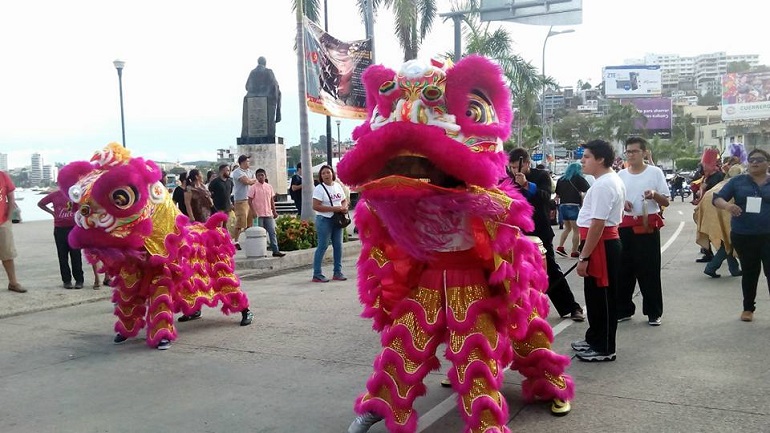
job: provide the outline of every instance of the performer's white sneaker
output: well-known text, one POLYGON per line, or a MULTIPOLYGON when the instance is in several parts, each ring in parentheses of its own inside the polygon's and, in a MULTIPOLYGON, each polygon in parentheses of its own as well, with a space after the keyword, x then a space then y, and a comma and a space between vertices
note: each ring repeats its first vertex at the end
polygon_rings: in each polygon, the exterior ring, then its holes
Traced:
POLYGON ((349 425, 348 433, 367 433, 371 426, 383 419, 382 417, 371 412, 367 412, 357 416, 350 426, 349 425))

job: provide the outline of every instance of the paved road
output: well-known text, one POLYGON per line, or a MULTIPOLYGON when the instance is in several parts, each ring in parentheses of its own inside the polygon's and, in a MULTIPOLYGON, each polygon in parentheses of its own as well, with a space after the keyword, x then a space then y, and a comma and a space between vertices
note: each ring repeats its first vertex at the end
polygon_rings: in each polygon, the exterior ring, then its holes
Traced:
MULTIPOLYGON (((112 305, 104 299, 78 305, 0 318, 0 433, 160 432, 344 432, 352 416, 352 401, 361 390, 379 346, 378 337, 360 316, 354 281, 311 284, 307 267, 267 278, 246 280, 244 286, 255 307, 256 318, 252 327, 238 327, 237 318, 222 316, 218 311, 206 309, 202 320, 179 325, 180 338, 168 352, 148 349, 141 338, 120 346, 111 345, 112 305)), ((667 212, 667 224, 662 233, 664 244, 677 233, 681 221, 685 224, 663 253, 663 269, 665 312, 661 328, 651 328, 641 316, 619 325, 617 362, 586 365, 575 360, 569 370, 576 382, 577 394, 571 415, 561 418, 550 417, 544 404, 523 405, 520 395, 520 375, 509 371, 503 389, 510 405, 510 428, 516 432, 566 431, 629 432, 770 432, 770 410, 765 402, 770 392, 768 329, 770 325, 770 304, 765 285, 762 281, 754 323, 739 322, 741 307, 740 282, 737 278, 712 279, 702 274, 702 266, 692 262, 697 256, 690 205, 676 202, 667 212)), ((423 416, 419 431, 430 433, 462 431, 451 391, 438 387, 443 372, 431 374, 428 395, 418 400, 417 408, 423 416)), ((549 318, 556 331, 555 350, 569 354, 569 341, 581 338, 586 325, 549 318)), ((582 301, 582 284, 575 275, 568 276, 577 297, 582 301)), ((344 262, 347 275, 356 276, 353 259, 344 262)), ((8 303, 11 293, 1 293, 0 308, 8 303)), ((381 423, 370 430, 374 433, 386 432, 381 423)), ((566 268, 573 263, 571 259, 560 259, 566 268)))

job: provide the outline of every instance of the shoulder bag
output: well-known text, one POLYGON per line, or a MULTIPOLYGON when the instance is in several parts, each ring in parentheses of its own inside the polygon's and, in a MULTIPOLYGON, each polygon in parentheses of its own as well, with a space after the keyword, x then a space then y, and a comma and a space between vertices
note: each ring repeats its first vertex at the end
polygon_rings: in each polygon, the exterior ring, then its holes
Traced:
MULTIPOLYGON (((351 224, 351 220, 349 214, 346 212, 334 212, 332 219, 333 223, 340 228, 344 228, 351 224)), ((322 186, 330 200, 330 205, 333 206, 333 201, 331 196, 328 190, 325 185, 321 183, 322 186)))

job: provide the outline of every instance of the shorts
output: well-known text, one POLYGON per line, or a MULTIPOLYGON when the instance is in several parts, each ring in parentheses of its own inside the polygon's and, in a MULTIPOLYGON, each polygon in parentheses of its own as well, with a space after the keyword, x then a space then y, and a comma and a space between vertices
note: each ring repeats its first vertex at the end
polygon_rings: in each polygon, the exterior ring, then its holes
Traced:
POLYGON ((9 220, 4 223, 0 225, 0 261, 13 260, 17 255, 15 248, 13 235, 12 228, 12 222, 9 220))
POLYGON ((576 204, 560 204, 559 207, 559 211, 562 219, 566 221, 576 221, 578 217, 580 206, 576 204))
POLYGON ((254 217, 248 200, 244 200, 240 201, 236 201, 234 206, 236 221, 235 225, 237 229, 242 230, 249 228, 253 226, 253 221, 254 217))

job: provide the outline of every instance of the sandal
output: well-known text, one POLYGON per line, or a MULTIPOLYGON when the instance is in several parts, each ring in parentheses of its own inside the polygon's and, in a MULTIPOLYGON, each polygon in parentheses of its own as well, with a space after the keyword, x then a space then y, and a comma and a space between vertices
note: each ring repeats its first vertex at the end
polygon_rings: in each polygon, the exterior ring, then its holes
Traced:
POLYGON ((19 293, 25 293, 28 291, 24 288, 19 284, 18 283, 14 284, 9 283, 8 286, 8 290, 11 291, 19 293))

